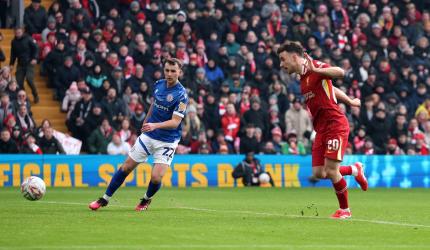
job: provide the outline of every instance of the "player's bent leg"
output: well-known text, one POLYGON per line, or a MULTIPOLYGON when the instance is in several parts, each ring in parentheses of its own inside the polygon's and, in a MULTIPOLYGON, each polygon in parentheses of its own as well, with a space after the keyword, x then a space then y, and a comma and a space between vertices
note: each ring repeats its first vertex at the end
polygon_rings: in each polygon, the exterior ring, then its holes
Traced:
POLYGON ((128 156, 126 160, 123 164, 116 172, 112 178, 104 195, 97 200, 92 202, 88 205, 91 210, 96 210, 107 205, 110 199, 118 188, 121 186, 124 181, 131 171, 133 171, 136 167, 138 163, 129 156, 128 156))
POLYGON ((325 161, 325 169, 327 174, 327 178, 331 179, 333 186, 334 187, 339 204, 339 209, 330 217, 337 219, 345 219, 351 217, 351 213, 348 204, 348 195, 347 184, 345 180, 339 171, 340 162, 332 159, 326 158, 325 161))
POLYGON ((155 163, 153 168, 152 170, 150 183, 149 183, 147 191, 141 201, 136 207, 135 211, 143 211, 147 210, 151 202, 152 198, 155 194, 161 187, 161 185, 162 179, 166 172, 169 167, 169 165, 168 164, 160 163, 155 163))
POLYGON ((358 183, 363 191, 367 191, 368 187, 368 183, 367 179, 365 175, 365 169, 364 165, 360 162, 356 162, 353 166, 357 169, 357 173, 355 176, 354 174, 356 182, 358 183))
POLYGON ((339 170, 342 176, 350 175, 354 176, 356 181, 360 186, 363 191, 366 191, 368 188, 368 183, 364 173, 364 166, 361 162, 357 162, 349 166, 340 166, 339 170))

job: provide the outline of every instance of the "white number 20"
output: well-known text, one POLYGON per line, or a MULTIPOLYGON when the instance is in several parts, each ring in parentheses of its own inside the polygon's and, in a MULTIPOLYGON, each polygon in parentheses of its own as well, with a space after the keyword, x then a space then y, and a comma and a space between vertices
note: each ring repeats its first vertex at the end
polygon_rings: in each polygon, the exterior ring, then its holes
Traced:
POLYGON ((328 140, 328 150, 333 151, 337 151, 339 148, 340 144, 338 139, 331 139, 333 140, 328 140))

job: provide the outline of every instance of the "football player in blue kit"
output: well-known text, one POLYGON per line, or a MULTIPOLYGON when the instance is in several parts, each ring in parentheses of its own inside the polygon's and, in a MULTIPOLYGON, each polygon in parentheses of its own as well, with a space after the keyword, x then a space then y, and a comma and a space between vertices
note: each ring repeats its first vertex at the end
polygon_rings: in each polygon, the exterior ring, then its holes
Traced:
POLYGON ((89 204, 90 210, 96 210, 107 205, 115 192, 122 184, 130 172, 134 170, 140 162, 146 162, 149 156, 153 155, 153 165, 150 182, 147 191, 139 203, 136 207, 135 211, 143 211, 147 209, 155 193, 160 189, 162 180, 173 159, 174 154, 181 136, 182 127, 181 122, 185 115, 188 103, 188 97, 185 89, 178 79, 181 73, 182 62, 176 58, 166 59, 164 66, 164 75, 165 79, 158 80, 153 87, 153 102, 144 121, 141 129, 142 133, 130 151, 127 158, 123 164, 113 176, 103 196, 97 200, 89 204))

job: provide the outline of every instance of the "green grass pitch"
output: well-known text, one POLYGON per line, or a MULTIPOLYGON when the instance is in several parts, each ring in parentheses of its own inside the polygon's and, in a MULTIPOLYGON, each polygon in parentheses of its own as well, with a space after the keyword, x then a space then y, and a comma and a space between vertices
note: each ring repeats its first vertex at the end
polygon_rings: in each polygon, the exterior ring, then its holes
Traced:
POLYGON ((0 249, 415 249, 430 249, 430 189, 371 189, 365 193, 356 189, 348 191, 354 219, 343 221, 327 219, 337 206, 337 201, 332 190, 307 188, 299 189, 245 188, 198 188, 190 189, 162 188, 147 211, 138 213, 133 210, 145 189, 127 187, 119 190, 109 206, 97 212, 88 210, 88 203, 102 194, 104 190, 100 188, 72 189, 48 188, 46 196, 42 200, 33 202, 25 200, 17 188, 0 188, 0 249))

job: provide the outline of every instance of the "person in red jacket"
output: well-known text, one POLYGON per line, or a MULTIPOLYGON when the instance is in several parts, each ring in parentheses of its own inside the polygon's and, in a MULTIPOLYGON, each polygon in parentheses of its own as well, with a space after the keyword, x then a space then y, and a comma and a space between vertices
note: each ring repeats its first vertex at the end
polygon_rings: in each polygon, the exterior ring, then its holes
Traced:
POLYGON ((228 103, 226 111, 227 111, 224 115, 221 120, 222 127, 225 135, 225 139, 230 142, 233 142, 237 137, 240 127, 240 119, 236 112, 234 104, 228 103))

